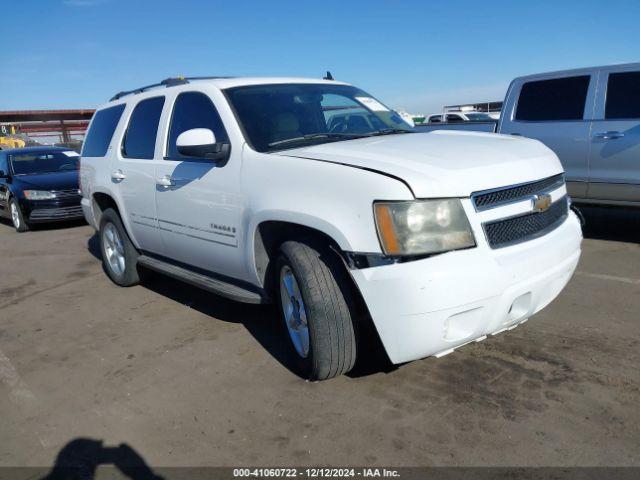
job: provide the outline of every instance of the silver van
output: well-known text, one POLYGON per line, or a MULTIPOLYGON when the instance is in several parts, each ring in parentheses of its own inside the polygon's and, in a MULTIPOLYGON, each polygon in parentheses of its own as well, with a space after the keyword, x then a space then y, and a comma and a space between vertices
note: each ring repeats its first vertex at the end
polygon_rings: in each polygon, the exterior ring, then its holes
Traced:
POLYGON ((552 149, 559 157, 565 169, 568 191, 575 202, 640 206, 640 63, 588 68, 533 75, 517 78, 511 83, 506 96, 498 132, 538 139, 552 149))

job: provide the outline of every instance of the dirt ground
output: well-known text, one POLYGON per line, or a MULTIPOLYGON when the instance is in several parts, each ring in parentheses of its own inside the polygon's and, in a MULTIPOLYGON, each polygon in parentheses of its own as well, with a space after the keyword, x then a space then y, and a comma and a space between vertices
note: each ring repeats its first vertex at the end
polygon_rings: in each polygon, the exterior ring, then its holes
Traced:
POLYGON ((240 305, 157 275, 136 288, 121 289, 110 282, 102 270, 95 235, 87 225, 66 225, 18 234, 5 222, 0 225, 0 466, 51 466, 59 454, 94 439, 100 448, 125 445, 152 466, 253 465, 384 465, 407 466, 448 465, 640 465, 640 210, 585 209, 587 220, 582 260, 570 284, 556 301, 521 327, 437 359, 431 358, 392 368, 372 348, 369 368, 327 382, 307 383, 289 371, 289 354, 280 322, 273 308, 240 305))

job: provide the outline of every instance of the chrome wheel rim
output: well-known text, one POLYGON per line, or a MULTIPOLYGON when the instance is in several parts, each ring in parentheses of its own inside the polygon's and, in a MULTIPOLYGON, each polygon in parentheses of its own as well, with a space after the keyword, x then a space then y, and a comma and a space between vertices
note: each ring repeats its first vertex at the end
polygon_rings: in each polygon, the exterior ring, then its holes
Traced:
POLYGON ((20 228, 20 218, 17 206, 15 202, 11 202, 11 216, 13 224, 15 228, 20 228))
POLYGON ((112 223, 105 224, 102 240, 107 262, 110 268, 117 276, 121 276, 125 270, 125 260, 124 247, 118 231, 112 223))
POLYGON ((299 287, 290 267, 286 265, 282 267, 280 274, 280 290, 281 300, 284 318, 290 337, 296 351, 302 358, 306 358, 309 353, 309 332, 305 307, 299 287))

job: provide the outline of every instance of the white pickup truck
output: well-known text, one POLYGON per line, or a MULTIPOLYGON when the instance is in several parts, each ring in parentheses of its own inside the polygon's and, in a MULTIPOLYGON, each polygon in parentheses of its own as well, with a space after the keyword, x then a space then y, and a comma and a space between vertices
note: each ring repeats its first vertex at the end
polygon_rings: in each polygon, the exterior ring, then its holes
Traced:
POLYGON ((138 266, 147 267, 232 299, 247 302, 276 302, 280 307, 300 373, 310 379, 326 379, 350 371, 363 344, 357 342, 360 324, 372 321, 393 364, 430 356, 440 357, 465 344, 518 326, 553 300, 568 282, 580 257, 581 228, 569 205, 562 167, 555 154, 537 140, 472 132, 418 133, 381 102, 356 87, 337 81, 287 78, 180 78, 118 94, 94 114, 82 152, 80 177, 85 217, 99 232, 105 270, 114 282, 125 287, 138 283, 138 266))

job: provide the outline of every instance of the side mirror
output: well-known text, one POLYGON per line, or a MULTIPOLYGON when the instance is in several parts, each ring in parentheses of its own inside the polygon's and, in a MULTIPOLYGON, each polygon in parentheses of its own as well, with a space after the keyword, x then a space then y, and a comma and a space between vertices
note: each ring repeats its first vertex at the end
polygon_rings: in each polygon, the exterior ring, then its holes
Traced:
POLYGON ((9 175, 2 170, 0 170, 0 179, 4 179, 8 178, 9 175))
POLYGON ((230 143, 218 143, 213 132, 209 129, 203 128, 194 128, 186 131, 180 134, 176 141, 177 150, 180 154, 185 156, 209 159, 217 162, 227 160, 230 150, 230 143))

